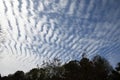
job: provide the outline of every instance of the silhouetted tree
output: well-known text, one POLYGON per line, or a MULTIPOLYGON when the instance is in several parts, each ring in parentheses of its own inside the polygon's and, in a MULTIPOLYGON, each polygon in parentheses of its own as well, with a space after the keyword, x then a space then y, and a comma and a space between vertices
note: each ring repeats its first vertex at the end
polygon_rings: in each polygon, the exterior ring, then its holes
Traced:
POLYGON ((80 79, 83 80, 94 80, 94 79, 93 73, 94 75, 93 70, 94 72, 93 68, 94 70, 94 65, 93 64, 90 60, 86 58, 82 58, 80 62, 80 79))
POLYGON ((55 78, 59 80, 61 77, 62 79, 63 72, 64 74, 64 69, 61 65, 61 63, 59 59, 55 58, 54 57, 53 61, 48 60, 50 61, 48 63, 47 61, 44 65, 45 73, 46 77, 45 78, 50 80, 54 80, 52 79, 55 78))
POLYGON ((118 72, 119 74, 120 72, 120 63, 118 63, 116 68, 115 68, 118 72))
POLYGON ((39 69, 37 68, 35 68, 31 70, 26 74, 26 78, 28 78, 30 80, 38 80, 39 76, 40 76, 39 71, 39 69))
POLYGON ((9 80, 7 76, 5 76, 0 79, 2 80, 9 80))
POLYGON ((95 68, 94 66, 95 75, 97 80, 107 80, 108 76, 111 72, 112 68, 109 63, 106 59, 102 57, 97 55, 97 57, 96 55, 93 59, 93 61, 95 68))
POLYGON ((1 80, 1 73, 0 75, 0 80, 1 80))
POLYGON ((80 61, 74 60, 69 62, 63 65, 62 66, 60 60, 55 58, 53 61, 45 62, 44 66, 41 68, 40 69, 39 65, 35 68, 26 73, 25 73, 22 71, 18 71, 13 74, 11 74, 7 76, 1 77, 1 74, 0 76, 0 80, 120 80, 120 72, 119 74, 120 68, 120 64, 119 62, 117 66, 114 70, 110 65, 109 62, 104 58, 100 56, 96 56, 91 60, 87 59, 89 58, 83 57, 80 61))
POLYGON ((25 76, 24 78, 24 72, 22 71, 18 71, 14 73, 14 80, 24 80, 25 76))
POLYGON ((112 70, 112 74, 109 76, 109 80, 120 80, 120 71, 119 73, 120 69, 120 63, 119 62, 116 68, 114 69, 116 70, 112 70))
POLYGON ((65 71, 64 77, 62 77, 66 80, 73 80, 71 79, 78 80, 79 79, 80 69, 79 61, 74 60, 76 61, 71 61, 68 63, 64 65, 65 71))

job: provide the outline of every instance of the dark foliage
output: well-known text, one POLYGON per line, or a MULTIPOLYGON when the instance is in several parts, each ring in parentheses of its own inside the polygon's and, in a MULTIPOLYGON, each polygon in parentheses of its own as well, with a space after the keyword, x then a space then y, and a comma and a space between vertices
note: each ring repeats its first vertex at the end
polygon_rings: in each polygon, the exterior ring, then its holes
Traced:
POLYGON ((0 80, 120 80, 120 64, 119 62, 117 66, 114 70, 111 66, 107 60, 100 56, 95 56, 92 60, 88 60, 90 59, 84 57, 79 61, 73 60, 75 61, 70 61, 70 62, 63 65, 61 65, 60 60, 56 59, 53 59, 55 60, 51 62, 47 62, 43 65, 46 65, 42 68, 35 68, 26 73, 25 73, 22 71, 18 71, 11 75, 6 76, 2 77, 1 76, 0 74, 0 80))

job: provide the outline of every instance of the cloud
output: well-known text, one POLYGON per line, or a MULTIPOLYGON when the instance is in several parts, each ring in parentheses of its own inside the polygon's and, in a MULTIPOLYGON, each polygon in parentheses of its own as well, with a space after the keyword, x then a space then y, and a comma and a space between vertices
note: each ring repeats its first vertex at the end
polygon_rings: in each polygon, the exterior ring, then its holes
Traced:
POLYGON ((3 37, 7 40, 6 41, 3 45, 5 53, 5 54, 1 53, 4 58, 2 63, 0 63, 2 66, 0 70, 4 68, 5 69, 10 64, 3 64, 6 63, 9 59, 9 62, 14 64, 15 68, 15 69, 10 68, 10 70, 6 72, 1 71, 3 72, 0 73, 6 74, 9 72, 13 72, 18 69, 30 69, 36 66, 36 64, 41 64, 42 61, 46 59, 52 59, 56 57, 60 59, 64 62, 74 59, 79 59, 86 48, 87 57, 91 57, 97 54, 103 55, 108 59, 111 61, 115 61, 117 62, 119 61, 118 57, 116 58, 115 54, 119 56, 120 38, 120 30, 119 25, 120 27, 119 21, 120 23, 119 16, 120 10, 119 1, 114 2, 113 0, 102 0, 98 1, 94 0, 90 1, 84 0, 58 0, 44 0, 33 0, 35 1, 29 0, 0 0, 0 16, 1 14, 0 23, 1 27, 5 29, 6 36, 3 37), (21 65, 16 66, 19 63, 21 63, 21 65), (113 58, 114 56, 114 59, 111 58, 111 54, 113 58))

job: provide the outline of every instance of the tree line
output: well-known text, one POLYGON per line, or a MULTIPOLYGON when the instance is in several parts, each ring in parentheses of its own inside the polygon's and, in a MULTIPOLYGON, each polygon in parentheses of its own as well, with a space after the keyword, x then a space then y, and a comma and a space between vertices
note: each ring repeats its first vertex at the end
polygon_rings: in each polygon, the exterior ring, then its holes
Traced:
POLYGON ((75 60, 69 61, 69 62, 62 65, 60 60, 58 59, 54 59, 53 61, 45 62, 44 62, 43 66, 45 67, 40 68, 38 65, 38 67, 33 69, 26 73, 25 73, 22 71, 18 71, 13 74, 8 74, 10 75, 6 76, 1 77, 0 75, 0 80, 120 80, 120 64, 119 62, 115 68, 112 67, 106 59, 98 55, 96 56, 91 60, 85 57, 84 56, 81 60, 77 61, 79 60, 75 60))

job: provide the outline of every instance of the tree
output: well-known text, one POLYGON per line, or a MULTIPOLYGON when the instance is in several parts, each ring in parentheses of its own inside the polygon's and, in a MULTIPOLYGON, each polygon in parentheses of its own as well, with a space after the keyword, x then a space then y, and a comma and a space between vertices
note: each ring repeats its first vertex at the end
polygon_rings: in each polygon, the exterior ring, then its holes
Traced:
POLYGON ((82 58, 80 62, 80 79, 83 80, 94 80, 94 75, 93 70, 94 72, 94 66, 92 62, 88 59, 86 58, 82 58))
POLYGON ((112 68, 109 63, 106 59, 102 57, 97 55, 97 57, 96 55, 93 59, 93 62, 95 67, 94 72, 95 70, 95 75, 97 79, 98 80, 107 80, 108 75, 110 74, 113 69, 112 68))
POLYGON ((79 79, 80 69, 79 61, 73 60, 75 61, 70 61, 70 62, 64 65, 65 70, 64 77, 65 80, 73 80, 71 79, 78 80, 79 79))
POLYGON ((37 68, 33 68, 35 69, 30 70, 26 75, 27 78, 31 80, 37 80, 39 78, 40 74, 39 73, 39 69, 37 68))
POLYGON ((47 79, 51 80, 49 79, 53 80, 53 77, 59 80, 61 77, 62 79, 63 72, 64 74, 64 69, 61 65, 61 63, 59 59, 55 58, 54 57, 53 61, 48 60, 50 61, 48 62, 44 62, 44 66, 46 78, 47 79))
POLYGON ((1 73, 0 75, 0 80, 1 80, 1 73))
POLYGON ((120 63, 118 63, 116 68, 114 69, 116 70, 112 70, 112 74, 108 77, 111 79, 108 80, 120 80, 120 72, 119 74, 120 68, 120 63))
POLYGON ((15 72, 13 76, 14 76, 14 80, 24 80, 25 76, 24 77, 24 72, 22 71, 19 71, 15 72))
POLYGON ((80 61, 74 60, 69 62, 63 65, 61 65, 61 63, 59 59, 54 59, 53 61, 45 62, 44 67, 41 68, 37 66, 37 68, 33 68, 33 69, 26 73, 25 73, 22 71, 18 71, 13 74, 11 74, 7 76, 5 76, 1 78, 1 74, 0 76, 0 80, 120 80, 120 74, 119 72, 120 68, 120 64, 119 62, 117 66, 114 70, 110 65, 109 62, 104 58, 100 56, 96 55, 98 56, 96 56, 91 60, 87 59, 89 58, 83 57, 80 61))
POLYGON ((118 73, 120 74, 120 61, 117 65, 117 67, 115 68, 118 73))

